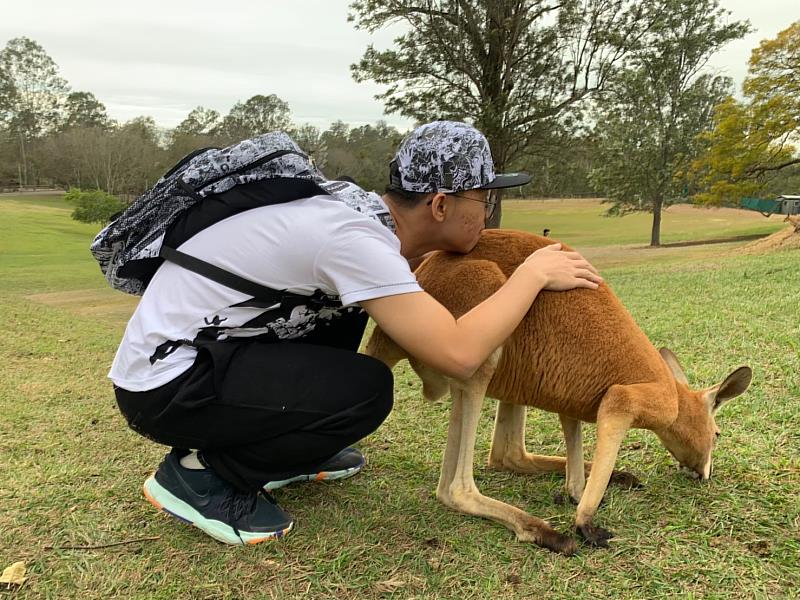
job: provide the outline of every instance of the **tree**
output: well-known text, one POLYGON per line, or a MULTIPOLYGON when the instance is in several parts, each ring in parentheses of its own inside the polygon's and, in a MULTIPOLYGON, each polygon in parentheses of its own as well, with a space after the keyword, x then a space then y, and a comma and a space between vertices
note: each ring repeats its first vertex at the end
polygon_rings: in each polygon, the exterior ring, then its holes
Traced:
POLYGON ((2 63, 0 63, 0 128, 6 127, 11 119, 13 108, 16 102, 16 90, 10 74, 2 63))
POLYGON ((56 129, 59 123, 61 108, 69 89, 66 81, 59 76, 57 66, 38 43, 25 37, 11 39, 0 53, 0 71, 4 83, 0 84, 7 90, 13 90, 12 94, 4 100, 5 107, 0 106, 0 112, 5 114, 6 127, 18 150, 18 163, 19 183, 26 186, 31 180, 31 166, 28 154, 30 142, 56 129))
POLYGON ((319 165, 327 175, 332 178, 347 176, 355 180, 361 187, 382 193, 387 183, 388 164, 403 136, 396 129, 381 121, 373 125, 350 128, 340 121, 334 123, 321 137, 325 150, 325 161, 319 165))
POLYGON ((18 176, 18 171, 16 162, 17 156, 17 148, 13 140, 8 140, 8 132, 0 127, 0 189, 15 187, 19 185, 18 176))
POLYGON ((244 102, 236 103, 220 125, 218 133, 226 139, 227 143, 231 143, 272 131, 289 129, 291 125, 289 105, 274 94, 268 96, 260 95, 254 96, 244 102))
POLYGON ((174 130, 175 134, 190 135, 210 135, 220 124, 220 114, 215 110, 206 108, 198 105, 174 130))
POLYGON ((794 145, 800 133, 800 20, 783 31, 773 40, 765 40, 751 54, 748 73, 743 88, 745 100, 741 102, 729 97, 715 108, 713 130, 702 136, 701 140, 705 145, 705 152, 692 165, 692 175, 702 190, 696 197, 699 202, 712 204, 737 203, 742 197, 757 195, 769 189, 772 182, 784 179, 785 171, 796 171, 800 158, 794 145))
POLYGON ((322 133, 318 127, 310 124, 305 124, 292 127, 288 132, 290 136, 300 147, 303 151, 314 157, 319 167, 325 149, 322 137, 322 133))
POLYGON ((48 174, 61 186, 101 190, 109 194, 133 196, 139 194, 156 181, 166 170, 165 151, 159 146, 158 133, 152 118, 141 117, 120 125, 115 125, 107 129, 98 127, 73 128, 48 137, 42 140, 38 154, 48 174))
POLYGON ((536 144, 545 146, 529 154, 520 165, 520 169, 533 174, 532 181, 520 190, 508 190, 506 196, 516 195, 523 197, 535 196, 540 197, 569 197, 597 195, 589 180, 589 174, 596 164, 597 142, 589 132, 577 131, 575 133, 563 132, 556 138, 547 140, 549 144, 536 144))
POLYGON ((105 128, 109 126, 110 121, 106 111, 106 107, 90 92, 72 92, 66 97, 63 108, 62 129, 67 129, 79 127, 96 127, 105 128))
POLYGON ((408 32, 395 39, 396 49, 378 51, 370 44, 360 62, 350 67, 357 82, 372 80, 389 87, 376 98, 383 100, 387 111, 422 121, 444 118, 472 121, 488 138, 498 170, 505 170, 514 158, 537 147, 536 141, 551 137, 554 131, 571 126, 572 114, 583 99, 604 87, 619 62, 647 28, 647 12, 634 0, 374 0, 353 1, 349 18, 359 28, 371 32, 398 22, 408 26, 408 32))
POLYGON ((112 140, 112 150, 117 160, 118 169, 116 173, 116 180, 109 178, 109 184, 102 188, 113 194, 137 195, 152 185, 167 169, 164 159, 164 152, 160 144, 160 134, 153 118, 148 116, 135 118, 119 126, 112 140))
POLYGON ((350 129, 349 125, 340 120, 332 122, 327 130, 321 133, 319 145, 322 151, 316 161, 318 167, 330 178, 334 178, 344 175, 352 177, 351 173, 355 166, 349 146, 348 136, 350 129))
POLYGON ((199 106, 190 112, 188 116, 167 135, 168 142, 164 159, 167 165, 176 164, 181 158, 198 149, 226 145, 217 132, 221 124, 220 114, 215 110, 199 106))
POLYGON ((719 0, 664 0, 661 4, 661 12, 631 59, 630 69, 618 77, 613 88, 605 97, 597 115, 598 161, 590 179, 598 191, 604 192, 612 205, 608 213, 622 215, 634 211, 647 211, 653 214, 651 246, 660 246, 661 213, 664 207, 688 195, 686 173, 692 158, 698 153, 695 139, 699 133, 710 127, 713 107, 730 93, 731 81, 724 77, 715 77, 701 72, 710 56, 728 42, 741 37, 749 31, 749 24, 740 22, 726 23, 729 12, 719 8, 719 0))

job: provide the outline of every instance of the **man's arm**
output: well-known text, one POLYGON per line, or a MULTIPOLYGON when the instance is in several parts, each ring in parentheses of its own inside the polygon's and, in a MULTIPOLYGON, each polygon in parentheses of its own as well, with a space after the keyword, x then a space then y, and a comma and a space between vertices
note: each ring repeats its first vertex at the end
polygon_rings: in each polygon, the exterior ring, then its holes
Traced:
POLYGON ((560 243, 539 250, 531 255, 493 295, 456 320, 450 312, 430 295, 422 292, 383 297, 361 302, 362 306, 385 332, 412 356, 447 375, 463 379, 472 375, 496 348, 508 338, 525 315, 541 289, 564 290, 580 287, 595 289, 602 280, 595 269, 577 253, 560 251, 560 243))

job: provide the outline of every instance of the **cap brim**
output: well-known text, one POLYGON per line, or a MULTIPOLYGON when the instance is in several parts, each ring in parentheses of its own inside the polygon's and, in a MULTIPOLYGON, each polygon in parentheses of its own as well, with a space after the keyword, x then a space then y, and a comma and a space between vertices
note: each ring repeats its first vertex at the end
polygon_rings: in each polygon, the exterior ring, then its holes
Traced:
POLYGON ((496 189, 523 186, 531 181, 531 176, 526 173, 519 172, 521 173, 498 174, 494 180, 491 183, 481 186, 482 189, 496 189))

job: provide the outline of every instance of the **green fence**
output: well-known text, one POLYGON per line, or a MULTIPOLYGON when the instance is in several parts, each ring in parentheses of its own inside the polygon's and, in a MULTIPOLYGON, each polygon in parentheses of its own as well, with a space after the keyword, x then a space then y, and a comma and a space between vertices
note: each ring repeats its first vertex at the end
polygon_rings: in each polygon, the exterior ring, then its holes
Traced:
POLYGON ((741 207, 757 211, 768 217, 775 213, 780 212, 782 208, 783 202, 782 200, 769 200, 753 198, 743 198, 741 201, 741 207))

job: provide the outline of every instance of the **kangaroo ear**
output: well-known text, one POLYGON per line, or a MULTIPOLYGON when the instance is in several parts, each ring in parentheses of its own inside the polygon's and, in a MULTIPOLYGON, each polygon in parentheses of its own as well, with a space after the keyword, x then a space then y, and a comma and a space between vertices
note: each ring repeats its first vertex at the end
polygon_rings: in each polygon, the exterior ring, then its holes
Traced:
POLYGON ((688 380, 679 361, 673 352, 667 348, 663 347, 658 350, 660 354, 670 369, 677 381, 688 386, 688 380))
POLYGON ((709 405, 709 408, 712 413, 716 412, 725 402, 740 395, 745 392, 751 383, 752 375, 752 370, 747 366, 742 366, 733 371, 721 384, 710 389, 706 393, 706 399, 709 405))

